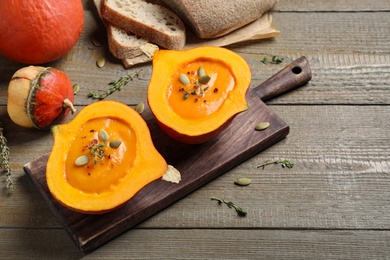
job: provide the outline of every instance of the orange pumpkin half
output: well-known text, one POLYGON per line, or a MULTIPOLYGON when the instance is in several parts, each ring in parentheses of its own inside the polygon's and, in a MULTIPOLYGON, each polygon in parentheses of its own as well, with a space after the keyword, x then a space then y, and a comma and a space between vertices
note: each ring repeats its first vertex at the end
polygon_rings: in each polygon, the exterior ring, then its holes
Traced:
POLYGON ((225 48, 205 46, 187 50, 161 50, 156 52, 153 57, 153 70, 148 89, 148 103, 161 128, 172 138, 185 143, 194 144, 207 142, 219 134, 231 121, 235 115, 248 109, 246 95, 251 79, 251 71, 245 60, 238 54, 225 48))
POLYGON ((141 116, 133 109, 124 104, 114 101, 100 101, 84 107, 70 123, 53 126, 52 131, 54 138, 54 144, 48 160, 46 174, 47 184, 51 193, 58 202, 72 210, 83 213, 98 214, 113 210, 132 198, 135 194, 145 186, 163 175, 167 169, 167 165, 164 159, 154 147, 147 125, 141 116))

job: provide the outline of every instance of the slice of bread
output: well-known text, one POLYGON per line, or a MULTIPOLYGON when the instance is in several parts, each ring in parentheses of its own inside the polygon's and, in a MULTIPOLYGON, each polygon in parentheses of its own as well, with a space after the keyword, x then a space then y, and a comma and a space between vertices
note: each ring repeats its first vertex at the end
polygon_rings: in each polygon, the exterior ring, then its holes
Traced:
MULTIPOLYGON (((141 56, 145 56, 145 59, 149 59, 149 57, 146 57, 144 52, 141 47, 149 43, 147 40, 139 36, 134 35, 133 33, 127 32, 120 28, 116 27, 105 21, 103 19, 101 16, 101 12, 102 0, 94 0, 94 4, 98 12, 99 16, 102 20, 106 27, 107 31, 108 44, 110 52, 114 55, 113 56, 119 59, 132 59, 141 56)), ((159 48, 156 45, 155 48, 159 48)))
POLYGON ((148 41, 155 43, 167 49, 183 49, 185 42, 185 28, 180 18, 175 14, 166 8, 159 5, 146 2, 142 0, 103 0, 101 10, 101 16, 111 24, 122 29, 133 33, 142 37, 148 41))
POLYGON ((120 59, 124 59, 133 58, 139 56, 143 54, 143 52, 140 47, 148 43, 146 39, 127 32, 122 29, 111 25, 107 25, 107 34, 109 50, 116 58, 120 59))

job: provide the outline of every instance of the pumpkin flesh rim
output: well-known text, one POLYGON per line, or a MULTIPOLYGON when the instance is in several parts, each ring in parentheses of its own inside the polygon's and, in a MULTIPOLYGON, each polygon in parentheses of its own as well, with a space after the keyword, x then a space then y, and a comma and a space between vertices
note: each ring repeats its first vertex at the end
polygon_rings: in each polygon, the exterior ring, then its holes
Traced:
POLYGON ((49 156, 46 173, 47 183, 50 191, 57 201, 69 208, 73 210, 87 213, 102 212, 114 209, 131 199, 140 189, 131 187, 143 187, 162 176, 166 169, 166 163, 164 159, 154 147, 151 139, 149 130, 146 123, 138 113, 133 109, 123 104, 113 101, 98 101, 101 102, 106 102, 105 111, 95 110, 93 104, 86 107, 70 122, 66 124, 57 125, 52 128, 54 139, 54 143, 52 151, 49 156), (115 188, 98 194, 94 193, 87 193, 83 192, 69 184, 66 179, 65 167, 65 163, 67 159, 67 152, 73 143, 63 136, 76 137, 78 131, 86 121, 85 118, 91 119, 102 118, 110 118, 122 121, 132 127, 136 136, 136 153, 132 164, 123 178, 117 184, 115 188), (117 115, 118 110, 129 119, 123 119, 123 116, 117 115), (60 172, 57 171, 60 164, 60 172))
POLYGON ((199 47, 197 48, 180 51, 161 50, 156 52, 153 58, 153 69, 157 73, 153 73, 148 88, 148 103, 156 119, 162 124, 181 134, 189 136, 198 136, 214 131, 223 125, 231 118, 237 114, 248 109, 246 98, 246 94, 250 86, 251 77, 250 68, 244 59, 237 54, 229 50, 219 47, 199 47), (176 68, 188 63, 199 60, 200 58, 221 63, 229 69, 235 81, 235 85, 217 111, 204 117, 200 120, 194 120, 183 118, 170 108, 168 104, 168 97, 167 93, 172 81, 171 75, 176 71, 176 68), (199 58, 199 50, 203 52, 199 58), (225 61, 222 57, 227 57, 225 61), (165 62, 171 60, 169 64, 165 62))

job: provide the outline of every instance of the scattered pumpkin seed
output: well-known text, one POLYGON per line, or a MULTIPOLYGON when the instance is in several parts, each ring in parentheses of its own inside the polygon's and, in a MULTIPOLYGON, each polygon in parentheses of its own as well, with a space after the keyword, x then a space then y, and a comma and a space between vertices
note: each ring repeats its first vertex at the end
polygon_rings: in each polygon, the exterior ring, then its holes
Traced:
POLYGON ((267 129, 270 125, 270 123, 268 122, 260 122, 255 126, 255 130, 260 131, 267 129))
POLYGON ((96 38, 92 38, 92 42, 95 47, 100 47, 101 46, 101 42, 96 38))
POLYGON ((105 64, 105 58, 104 57, 100 57, 97 61, 96 63, 99 68, 102 68, 105 64))
POLYGON ((140 114, 142 114, 145 108, 145 106, 143 102, 142 102, 137 105, 135 110, 140 114))
POLYGON ((208 75, 203 75, 205 76, 201 76, 198 80, 199 83, 203 85, 207 84, 210 80, 212 78, 208 75))
POLYGON ((103 142, 108 141, 109 137, 108 133, 104 130, 102 129, 99 133, 98 135, 100 140, 105 141, 103 142))
POLYGON ((117 139, 114 140, 109 143, 109 146, 114 149, 118 148, 121 144, 122 142, 121 140, 117 139))
POLYGON ((81 155, 83 156, 79 156, 75 161, 75 165, 80 166, 81 166, 85 165, 89 163, 89 156, 85 155, 81 155))
POLYGON ((74 84, 73 87, 75 96, 79 91, 80 89, 80 85, 78 84, 74 84))
POLYGON ((181 73, 179 77, 181 83, 185 85, 189 85, 190 84, 190 80, 189 80, 188 76, 182 73, 181 73))
POLYGON ((246 186, 250 184, 251 184, 251 179, 244 177, 239 177, 241 178, 237 178, 235 181, 236 184, 242 186, 246 186))
POLYGON ((198 69, 197 73, 199 77, 202 77, 206 75, 205 69, 204 69, 201 65, 198 69))

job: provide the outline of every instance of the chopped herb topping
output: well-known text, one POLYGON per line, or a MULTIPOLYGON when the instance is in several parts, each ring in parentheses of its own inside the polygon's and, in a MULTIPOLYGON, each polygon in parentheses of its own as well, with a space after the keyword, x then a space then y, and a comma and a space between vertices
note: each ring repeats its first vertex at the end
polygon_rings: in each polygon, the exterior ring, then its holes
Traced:
MULTIPOLYGON (((207 75, 203 67, 198 67, 200 68, 196 71, 187 71, 186 74, 182 73, 180 74, 179 81, 185 86, 192 85, 194 89, 191 91, 186 91, 183 86, 179 88, 179 92, 183 92, 183 98, 184 100, 188 99, 189 95, 189 94, 198 96, 203 97, 205 93, 209 88, 208 84, 211 79, 212 78, 208 75, 207 75), (197 76, 197 78, 193 79, 191 79, 186 75, 193 76, 197 76)), ((214 93, 218 93, 218 89, 216 92, 214 89, 214 93)), ((195 102, 199 101, 197 97, 195 102)))

